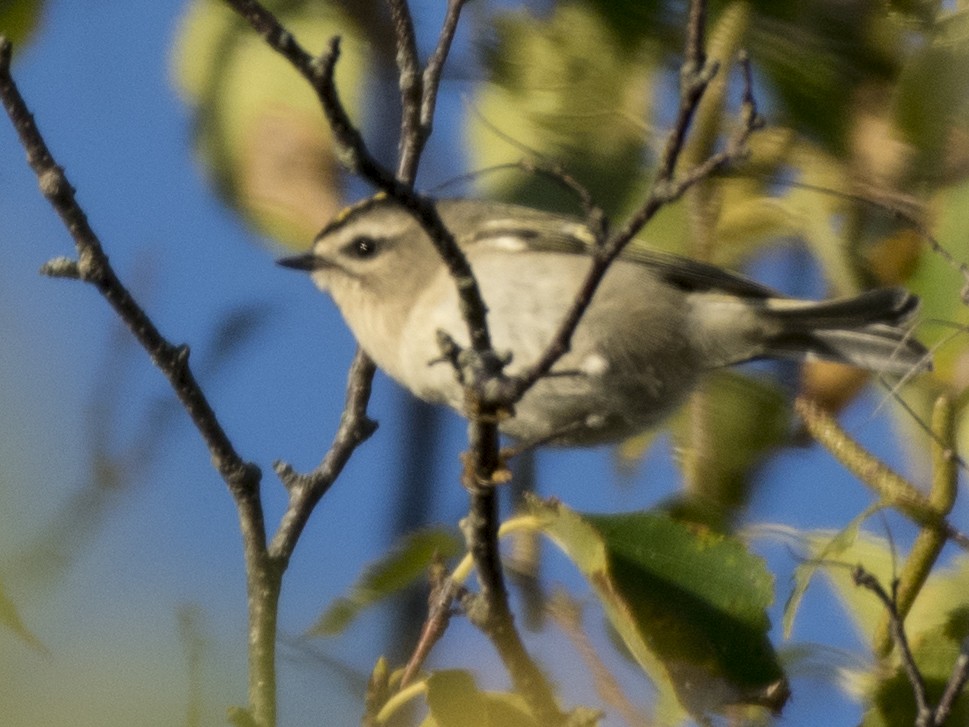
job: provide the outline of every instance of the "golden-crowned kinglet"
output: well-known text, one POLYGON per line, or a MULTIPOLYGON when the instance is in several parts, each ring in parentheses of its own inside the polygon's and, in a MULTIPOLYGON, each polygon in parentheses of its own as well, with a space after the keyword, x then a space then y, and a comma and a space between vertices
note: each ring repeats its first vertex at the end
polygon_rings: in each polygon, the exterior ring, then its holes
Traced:
MULTIPOLYGON (((525 441, 549 439, 562 444, 593 444, 618 440, 656 424, 685 398, 706 370, 764 357, 830 359, 897 376, 931 366, 926 349, 904 329, 918 307, 918 298, 899 288, 873 290, 854 297, 818 302, 791 299, 742 276, 714 266, 638 247, 628 249, 609 269, 573 337, 570 352, 516 404, 514 415, 501 423, 502 432, 525 441)), ((452 365, 443 361, 436 332, 443 330, 462 346, 468 343, 467 327, 460 314, 455 284, 425 232, 405 209, 379 194, 344 211, 320 232, 310 253, 279 261, 284 266, 309 271, 316 285, 331 295, 362 348, 382 370, 423 400, 447 404, 461 412, 465 399, 452 365)), ((593 235, 580 219, 507 204, 455 199, 436 202, 437 210, 469 260, 488 308, 488 323, 496 351, 512 353, 507 372, 512 374, 538 359, 556 331, 589 268, 593 235)))

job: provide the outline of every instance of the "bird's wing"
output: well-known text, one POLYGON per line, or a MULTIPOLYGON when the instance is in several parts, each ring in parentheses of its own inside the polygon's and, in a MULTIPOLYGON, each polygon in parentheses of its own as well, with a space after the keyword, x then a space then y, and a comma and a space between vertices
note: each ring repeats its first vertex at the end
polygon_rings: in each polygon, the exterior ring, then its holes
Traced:
POLYGON ((776 291, 745 276, 716 266, 666 252, 642 247, 634 242, 624 249, 620 259, 644 265, 654 270, 661 278, 678 287, 691 291, 723 292, 743 297, 758 298, 785 297, 776 291))
MULTIPOLYGON (((486 209, 481 203, 470 201, 452 201, 447 211, 461 214, 466 223, 476 217, 470 226, 473 231, 458 242, 463 246, 471 247, 477 244, 497 244, 510 251, 521 249, 583 255, 590 255, 596 238, 580 218, 553 214, 521 206, 500 204, 488 204, 486 209)), ((749 278, 716 266, 666 252, 644 247, 641 242, 635 241, 624 249, 620 259, 648 267, 661 279, 684 290, 718 292, 753 298, 784 297, 776 291, 749 278)))

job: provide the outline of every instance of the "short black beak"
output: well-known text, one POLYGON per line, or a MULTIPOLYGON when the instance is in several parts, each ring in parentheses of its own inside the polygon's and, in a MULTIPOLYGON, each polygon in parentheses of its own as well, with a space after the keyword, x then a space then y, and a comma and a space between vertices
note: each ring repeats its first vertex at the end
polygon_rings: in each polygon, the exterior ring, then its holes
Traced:
POLYGON ((323 259, 310 252, 302 255, 282 258, 277 260, 277 264, 283 267, 309 272, 325 267, 325 263, 323 259))

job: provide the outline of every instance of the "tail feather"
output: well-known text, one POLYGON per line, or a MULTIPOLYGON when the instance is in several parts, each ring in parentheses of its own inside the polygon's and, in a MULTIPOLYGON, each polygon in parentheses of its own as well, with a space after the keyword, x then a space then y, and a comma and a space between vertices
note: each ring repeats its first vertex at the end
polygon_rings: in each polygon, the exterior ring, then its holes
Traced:
POLYGON ((914 338, 906 327, 913 319, 919 304, 917 297, 900 288, 886 288, 869 291, 855 297, 816 302, 809 302, 785 299, 770 300, 766 314, 778 324, 778 333, 767 341, 769 355, 818 358, 849 364, 875 371, 901 376, 931 368, 931 359, 928 350, 914 338))
POLYGON ((819 301, 811 301, 783 298, 770 298, 767 309, 786 325, 811 329, 852 327, 873 323, 881 323, 890 326, 902 326, 912 321, 919 307, 919 298, 904 289, 895 287, 870 290, 855 296, 819 301))

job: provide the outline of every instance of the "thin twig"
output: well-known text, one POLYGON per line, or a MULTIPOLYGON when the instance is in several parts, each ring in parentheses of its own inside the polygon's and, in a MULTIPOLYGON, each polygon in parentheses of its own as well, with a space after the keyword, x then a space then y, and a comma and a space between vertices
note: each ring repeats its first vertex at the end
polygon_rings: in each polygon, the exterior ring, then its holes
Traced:
POLYGON ((60 257, 46 265, 44 271, 58 276, 68 269, 79 279, 95 286, 120 317, 168 380, 205 441, 217 469, 236 494, 255 489, 259 479, 259 468, 240 457, 229 440, 189 367, 189 348, 184 345, 176 345, 167 341, 120 281, 109 263, 100 241, 75 198, 74 190, 61 167, 56 163, 10 73, 11 43, 0 35, 0 98, 27 154, 27 160, 37 177, 43 194, 60 217, 74 241, 78 257, 75 262, 60 257))
POLYGON ((610 705, 630 727, 651 725, 655 722, 647 715, 641 712, 628 698, 619 682, 606 665, 583 627, 583 615, 581 605, 562 589, 553 594, 548 603, 547 609, 550 616, 570 640, 592 676, 593 684, 597 693, 605 704, 610 705))
POLYGON ((964 639, 944 692, 935 708, 931 707, 924 678, 919 670, 909 644, 904 627, 903 618, 898 609, 898 581, 893 582, 892 594, 888 594, 875 577, 860 566, 852 568, 852 576, 855 583, 873 592, 885 606, 889 619, 892 637, 899 649, 902 666, 913 689, 917 712, 915 727, 940 727, 945 724, 958 698, 969 680, 969 637, 964 639))
POLYGON ((684 57, 680 71, 680 100, 677 117, 667 138, 659 163, 657 174, 657 182, 662 185, 673 179, 678 158, 685 145, 685 140, 693 117, 699 106, 699 102, 719 68, 717 63, 707 64, 704 45, 706 10, 706 3, 701 1, 692 1, 689 6, 684 57))
POLYGON ((944 523, 943 525, 947 537, 963 549, 969 551, 969 535, 957 529, 949 523, 944 523))
POLYGON ((425 142, 432 133, 437 97, 441 81, 441 75, 453 41, 462 9, 467 0, 448 0, 448 6, 439 36, 437 45, 428 60, 423 73, 423 95, 420 114, 420 123, 425 142))
MULTIPOLYGON (((680 110, 674 129, 670 133, 657 175, 647 199, 609 239, 597 246, 590 268, 568 312, 542 355, 519 374, 504 381, 496 381, 490 395, 507 402, 515 402, 541 378, 547 375, 555 364, 570 348, 572 337, 592 299, 612 263, 640 230, 665 206, 677 200, 691 187, 744 155, 750 135, 762 125, 751 87, 752 80, 746 56, 740 59, 745 83, 738 126, 722 151, 711 156, 693 168, 676 176, 675 166, 693 115, 713 75, 713 66, 697 65, 703 57, 693 52, 684 65, 684 69, 692 67, 696 69, 690 78, 684 78, 680 110)), ((690 15, 691 23, 700 21, 706 14, 693 6, 703 4, 702 0, 693 0, 690 15)), ((692 43, 699 31, 692 30, 687 34, 692 43)))
POLYGON ((947 685, 933 715, 935 725, 944 725, 950 714, 956 700, 969 680, 969 637, 965 637, 961 645, 960 652, 947 685))
POLYGON ((306 524, 316 505, 336 480, 354 451, 376 431, 377 423, 368 417, 367 410, 375 367, 367 355, 359 349, 349 369, 345 404, 337 432, 320 465, 311 472, 302 475, 295 472, 291 466, 282 462, 275 463, 275 471, 290 493, 289 503, 269 547, 269 552, 284 563, 287 563, 306 524))
POLYGON ((398 71, 402 113, 398 160, 397 177, 401 182, 413 186, 421 156, 432 131, 438 91, 445 62, 448 56, 465 0, 449 0, 445 18, 438 38, 438 42, 423 71, 421 70, 412 19, 405 0, 388 0, 397 47, 396 58, 398 71))
MULTIPOLYGON (((923 420, 921 416, 903 397, 897 395, 893 389, 890 394, 894 399, 895 403, 905 412, 916 425, 920 429, 934 442, 938 444, 942 443, 938 440, 938 435, 934 432, 929 424, 923 420)), ((965 471, 969 471, 969 466, 966 462, 958 453, 953 451, 951 455, 955 464, 965 471)), ((930 350, 930 353, 926 355, 931 357, 933 352, 939 344, 935 344, 930 350)), ((879 377, 880 383, 884 383, 883 377, 879 377)))
POLYGON ((896 603, 897 582, 893 586, 893 593, 889 595, 875 577, 859 565, 852 570, 852 577, 856 585, 863 587, 875 594, 885 607, 890 618, 891 632, 899 651, 902 664, 913 690, 917 711, 916 727, 922 727, 933 724, 932 720, 933 712, 930 706, 924 679, 915 662, 896 603))
POLYGON ((406 0, 388 0, 396 44, 396 59, 402 112, 400 132, 398 142, 398 165, 397 178, 406 184, 413 186, 426 137, 421 127, 421 109, 424 93, 422 88, 423 82, 413 23, 406 0))
POLYGON ((444 573, 442 569, 432 575, 432 586, 428 601, 428 614, 417 643, 406 665, 400 680, 400 688, 406 687, 422 667, 436 643, 442 638, 447 629, 454 611, 454 602, 467 596, 467 590, 444 573))

